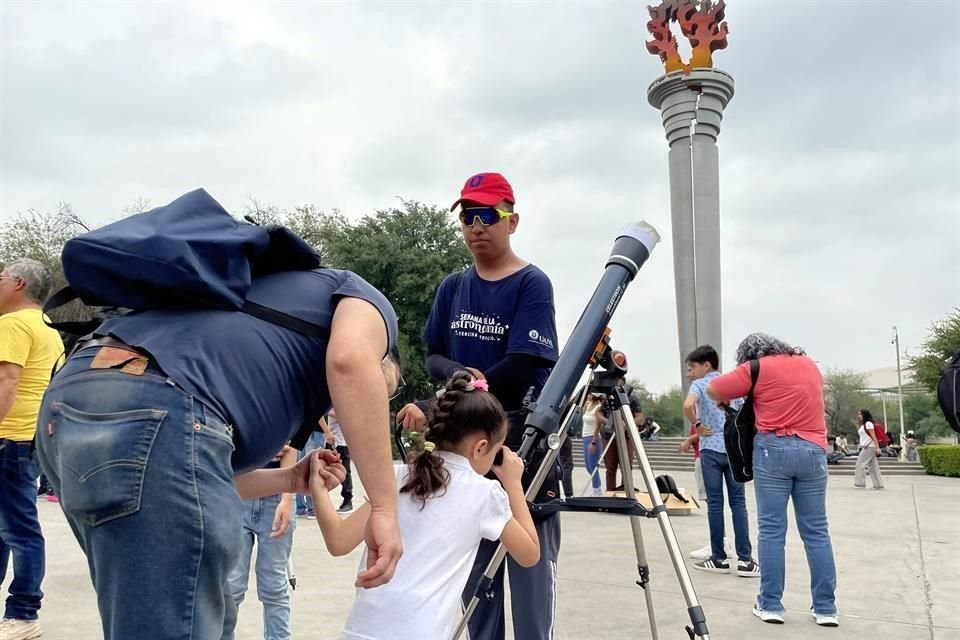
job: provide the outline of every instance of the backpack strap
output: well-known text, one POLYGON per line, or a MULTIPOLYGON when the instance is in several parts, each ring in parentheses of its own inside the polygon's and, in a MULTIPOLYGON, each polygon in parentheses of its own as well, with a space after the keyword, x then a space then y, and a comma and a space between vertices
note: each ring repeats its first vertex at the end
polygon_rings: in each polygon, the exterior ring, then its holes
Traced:
POLYGON ((750 361, 751 383, 750 392, 749 390, 748 395, 753 393, 755 387, 758 380, 759 372, 760 368, 759 359, 755 359, 750 361))
POLYGON ((276 325, 299 333, 307 336, 327 340, 331 334, 329 329, 266 306, 246 300, 241 307, 240 311, 246 314, 276 325))
POLYGON ((92 333, 103 321, 95 318, 89 320, 77 321, 53 322, 50 318, 50 312, 80 298, 70 286, 66 286, 58 291, 46 301, 43 307, 44 321, 47 325, 56 330, 70 335, 81 336, 92 333))
MULTIPOLYGON (((241 312, 273 324, 299 333, 307 336, 327 340, 330 334, 329 328, 323 327, 269 307, 247 300, 241 306, 241 312)), ((72 335, 82 336, 93 332, 102 324, 103 320, 95 318, 87 321, 47 322, 48 326, 62 332, 72 335)), ((67 286, 55 293, 44 305, 43 312, 48 318, 50 312, 80 298, 71 287, 67 286)))

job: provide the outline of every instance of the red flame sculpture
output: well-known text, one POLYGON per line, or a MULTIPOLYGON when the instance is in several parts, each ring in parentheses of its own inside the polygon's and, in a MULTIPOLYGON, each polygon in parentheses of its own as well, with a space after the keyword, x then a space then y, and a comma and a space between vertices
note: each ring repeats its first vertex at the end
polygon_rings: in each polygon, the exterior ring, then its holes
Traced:
POLYGON ((647 29, 654 39, 646 43, 646 47, 649 52, 660 57, 664 64, 667 73, 682 70, 688 75, 693 68, 709 68, 713 66, 712 53, 727 46, 728 25, 724 20, 725 1, 720 0, 715 4, 710 0, 663 0, 658 7, 648 7, 652 19, 647 24, 647 29), (689 63, 684 63, 678 51, 677 41, 670 28, 672 22, 678 22, 682 33, 692 45, 692 55, 689 63))

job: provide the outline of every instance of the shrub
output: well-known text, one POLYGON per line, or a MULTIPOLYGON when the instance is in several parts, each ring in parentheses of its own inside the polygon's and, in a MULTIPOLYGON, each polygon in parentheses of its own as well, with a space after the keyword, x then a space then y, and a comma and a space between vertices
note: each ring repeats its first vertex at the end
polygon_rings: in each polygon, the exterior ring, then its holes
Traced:
POLYGON ((955 477, 960 477, 960 445, 925 445, 918 448, 921 462, 928 474, 955 477))

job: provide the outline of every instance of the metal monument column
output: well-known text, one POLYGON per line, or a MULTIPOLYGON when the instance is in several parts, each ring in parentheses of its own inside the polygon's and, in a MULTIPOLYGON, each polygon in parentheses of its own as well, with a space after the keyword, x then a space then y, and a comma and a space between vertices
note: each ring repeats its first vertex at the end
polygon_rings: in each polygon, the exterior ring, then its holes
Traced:
POLYGON ((731 74, 712 68, 712 52, 726 47, 728 30, 724 17, 725 2, 665 0, 657 7, 650 7, 651 19, 646 27, 654 39, 646 44, 648 51, 659 56, 664 63, 666 73, 648 87, 648 99, 651 105, 660 110, 669 148, 670 193, 681 376, 684 395, 688 389, 683 358, 698 345, 711 343, 722 355, 722 317, 720 245, 718 139, 724 109, 734 94, 734 82, 731 74), (693 48, 690 63, 683 63, 670 24, 676 21, 693 48))

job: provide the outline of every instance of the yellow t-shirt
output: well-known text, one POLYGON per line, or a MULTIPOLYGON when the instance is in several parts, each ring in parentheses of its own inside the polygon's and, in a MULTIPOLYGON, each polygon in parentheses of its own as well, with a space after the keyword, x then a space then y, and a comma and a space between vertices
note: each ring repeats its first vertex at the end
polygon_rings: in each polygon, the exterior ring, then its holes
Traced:
POLYGON ((63 356, 64 346, 58 332, 44 323, 42 311, 38 309, 24 309, 0 316, 0 362, 12 363, 21 366, 20 377, 14 402, 6 417, 0 423, 0 438, 18 441, 30 441, 34 436, 42 397, 49 383, 53 366, 63 356))

